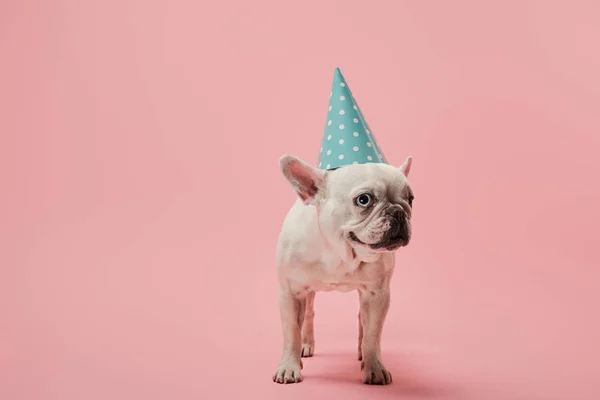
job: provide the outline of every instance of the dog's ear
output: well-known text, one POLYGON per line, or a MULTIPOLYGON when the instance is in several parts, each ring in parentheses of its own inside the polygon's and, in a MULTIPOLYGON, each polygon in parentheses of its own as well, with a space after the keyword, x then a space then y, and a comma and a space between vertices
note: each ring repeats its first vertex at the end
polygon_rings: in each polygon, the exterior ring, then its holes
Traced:
POLYGON ((407 178, 410 171, 412 163, 412 157, 411 156, 407 157, 405 161, 399 168, 402 173, 403 173, 407 178))
POLYGON ((302 160, 292 155, 285 155, 280 158, 280 167, 284 175, 300 198, 304 204, 313 204, 316 196, 323 188, 325 171, 314 168, 302 160))

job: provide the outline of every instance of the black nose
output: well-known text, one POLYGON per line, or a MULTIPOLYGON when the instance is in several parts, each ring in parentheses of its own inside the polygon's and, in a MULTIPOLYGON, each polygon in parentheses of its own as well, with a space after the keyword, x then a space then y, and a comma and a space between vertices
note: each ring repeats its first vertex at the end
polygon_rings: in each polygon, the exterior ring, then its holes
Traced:
POLYGON ((391 211, 389 220, 390 228, 387 233, 389 240, 405 239, 406 233, 406 216, 403 210, 398 207, 391 211))
POLYGON ((399 239, 401 234, 401 225, 399 220, 395 218, 394 218, 390 220, 390 228, 387 233, 389 239, 392 240, 399 239))
POLYGON ((396 208, 391 214, 393 218, 399 221, 402 221, 404 218, 404 211, 400 208, 396 208))

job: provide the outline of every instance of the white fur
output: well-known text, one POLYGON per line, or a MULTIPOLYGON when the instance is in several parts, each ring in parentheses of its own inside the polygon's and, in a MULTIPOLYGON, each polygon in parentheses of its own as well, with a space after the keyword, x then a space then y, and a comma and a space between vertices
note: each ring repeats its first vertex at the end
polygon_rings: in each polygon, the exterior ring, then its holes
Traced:
POLYGON ((284 383, 301 381, 302 356, 308 357, 314 354, 314 296, 317 291, 358 291, 360 300, 358 356, 363 370, 364 383, 385 384, 391 383, 391 375, 383 365, 380 354, 380 339, 389 304, 391 280, 395 259, 393 250, 374 250, 368 245, 380 242, 390 225, 384 213, 392 204, 406 212, 409 230, 411 211, 406 199, 413 194, 406 177, 412 162, 410 156, 400 168, 382 164, 362 164, 349 166, 330 172, 315 169, 296 157, 287 155, 281 158, 281 169, 300 198, 289 211, 284 221, 277 248, 277 271, 280 290, 279 301, 284 342, 282 357, 273 377, 274 381, 284 383), (374 191, 381 200, 368 215, 351 200, 368 189, 374 191), (348 239, 349 232, 353 232, 361 243, 348 239))

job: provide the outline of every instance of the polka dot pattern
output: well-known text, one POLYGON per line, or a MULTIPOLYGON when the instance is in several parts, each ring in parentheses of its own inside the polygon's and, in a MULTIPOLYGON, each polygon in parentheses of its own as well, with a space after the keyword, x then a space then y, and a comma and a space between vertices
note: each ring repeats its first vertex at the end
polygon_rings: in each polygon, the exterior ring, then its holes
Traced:
POLYGON ((365 119, 340 70, 336 69, 332 86, 325 129, 320 152, 319 167, 323 166, 327 169, 338 168, 343 166, 370 163, 387 163, 382 151, 378 146, 368 124, 365 119))

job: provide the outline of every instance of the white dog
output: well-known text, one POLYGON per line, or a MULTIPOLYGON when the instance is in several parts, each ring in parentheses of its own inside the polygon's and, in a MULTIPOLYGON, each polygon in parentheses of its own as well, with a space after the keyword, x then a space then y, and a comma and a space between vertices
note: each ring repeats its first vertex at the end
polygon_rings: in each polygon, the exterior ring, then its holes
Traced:
POLYGON ((363 372, 363 382, 370 384, 389 384, 393 378, 381 361, 380 348, 381 335, 390 300, 390 281, 394 267, 394 251, 409 243, 411 235, 411 215, 414 196, 407 178, 413 160, 409 156, 400 168, 380 163, 350 165, 331 171, 316 169, 294 156, 286 155, 280 159, 281 170, 300 198, 285 217, 277 248, 277 269, 280 288, 279 301, 283 335, 283 353, 272 380, 279 383, 301 382, 302 357, 313 356, 315 346, 313 326, 314 316, 314 297, 316 291, 358 291, 360 300, 358 354, 363 372))

